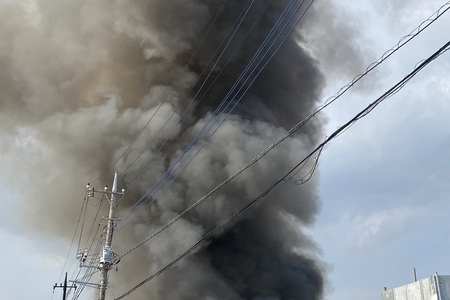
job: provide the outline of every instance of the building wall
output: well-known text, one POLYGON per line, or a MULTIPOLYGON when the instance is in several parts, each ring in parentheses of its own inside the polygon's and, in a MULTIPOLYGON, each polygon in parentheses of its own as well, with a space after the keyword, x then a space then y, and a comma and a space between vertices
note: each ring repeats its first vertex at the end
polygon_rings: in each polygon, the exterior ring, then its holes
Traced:
POLYGON ((432 275, 434 276, 429 277, 407 285, 399 287, 383 292, 381 296, 382 300, 450 300, 450 276, 432 275))

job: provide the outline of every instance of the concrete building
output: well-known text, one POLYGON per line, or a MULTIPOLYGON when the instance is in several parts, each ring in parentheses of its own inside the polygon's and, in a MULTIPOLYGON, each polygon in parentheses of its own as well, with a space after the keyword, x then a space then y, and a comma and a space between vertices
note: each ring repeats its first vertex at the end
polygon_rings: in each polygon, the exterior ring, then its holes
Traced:
POLYGON ((435 274, 430 277, 399 287, 389 290, 385 290, 382 294, 382 300, 450 300, 450 276, 446 275, 441 275, 435 274))

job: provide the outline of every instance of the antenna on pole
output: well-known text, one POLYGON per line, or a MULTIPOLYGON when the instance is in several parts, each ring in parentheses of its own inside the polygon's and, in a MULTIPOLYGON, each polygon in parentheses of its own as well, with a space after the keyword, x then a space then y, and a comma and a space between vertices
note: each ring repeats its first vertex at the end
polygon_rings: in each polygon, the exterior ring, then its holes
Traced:
POLYGON ((101 271, 100 284, 78 281, 70 281, 79 284, 100 289, 100 296, 99 300, 105 300, 106 291, 108 286, 108 273, 114 265, 117 265, 120 260, 113 250, 112 245, 112 241, 117 219, 114 218, 114 213, 117 205, 116 200, 116 195, 124 195, 124 188, 121 193, 117 191, 118 172, 115 172, 113 183, 111 191, 108 190, 108 186, 106 185, 103 190, 96 190, 88 184, 86 187, 88 193, 88 197, 93 197, 95 193, 102 193, 108 198, 108 194, 110 195, 109 204, 110 202, 109 210, 109 214, 107 218, 102 218, 103 220, 107 220, 106 237, 104 246, 99 261, 97 259, 99 257, 87 260, 90 257, 87 249, 80 249, 77 256, 80 262, 80 268, 93 268, 101 271))

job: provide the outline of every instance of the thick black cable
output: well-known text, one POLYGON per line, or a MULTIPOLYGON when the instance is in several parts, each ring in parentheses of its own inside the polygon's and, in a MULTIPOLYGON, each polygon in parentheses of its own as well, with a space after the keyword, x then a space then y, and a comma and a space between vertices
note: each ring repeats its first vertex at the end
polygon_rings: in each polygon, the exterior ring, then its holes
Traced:
MULTIPOLYGON (((431 19, 431 17, 425 21, 417 28, 418 32, 414 35, 410 34, 409 36, 405 36, 394 48, 386 52, 385 53, 381 58, 380 62, 377 62, 372 65, 372 67, 369 67, 366 72, 361 75, 356 76, 351 84, 348 85, 348 88, 361 79, 364 75, 370 71, 376 66, 387 58, 421 32, 435 21, 444 13, 450 8, 448 6, 444 11, 440 11, 445 7, 443 6, 434 14, 436 14, 436 18, 435 19, 431 19), (422 27, 428 20, 429 22, 426 26, 422 27), (411 39, 407 39, 408 37, 411 39), (406 42, 402 42, 405 41, 406 40, 406 42)), ((336 98, 340 97, 346 90, 347 89, 343 90, 344 88, 343 87, 337 94, 336 98)), ((445 5, 449 6, 450 1, 445 5)), ((339 133, 340 135, 343 131, 339 133)))
POLYGON ((264 150, 253 159, 232 175, 203 197, 189 207, 184 211, 148 237, 123 254, 122 257, 131 252, 154 237, 155 236, 169 227, 178 220, 185 214, 202 203, 214 193, 222 187, 227 184, 247 169, 255 164, 278 145, 296 132, 313 117, 324 109, 329 105, 340 98, 341 96, 369 73, 417 36, 424 30, 450 9, 450 1, 442 6, 434 13, 411 32, 400 39, 397 44, 390 49, 384 52, 382 56, 366 68, 366 71, 354 77, 350 83, 343 87, 333 96, 329 98, 322 105, 317 108, 309 115, 297 124, 271 145, 264 150))
POLYGON ((295 173, 299 166, 300 166, 317 152, 322 150, 326 144, 327 144, 342 132, 362 118, 366 116, 377 106, 392 95, 394 93, 396 93, 401 89, 416 75, 431 62, 443 53, 447 51, 450 44, 450 40, 442 47, 396 84, 376 100, 370 104, 351 119, 335 131, 303 159, 281 178, 274 183, 256 198, 249 203, 232 216, 213 229, 181 255, 161 269, 144 280, 127 292, 114 300, 122 299, 130 294, 143 285, 166 271, 179 261, 188 255, 207 239, 220 229, 226 226, 232 222, 242 214, 266 197, 277 185, 286 181, 286 180, 291 174, 295 173))

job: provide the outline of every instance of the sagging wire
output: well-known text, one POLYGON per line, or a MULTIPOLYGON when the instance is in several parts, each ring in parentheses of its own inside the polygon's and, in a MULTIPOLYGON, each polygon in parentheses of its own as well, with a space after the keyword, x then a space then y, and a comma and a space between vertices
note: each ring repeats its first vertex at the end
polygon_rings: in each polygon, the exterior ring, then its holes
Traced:
MULTIPOLYGON (((127 192, 118 200, 118 204, 125 197, 136 184, 138 180, 142 177, 145 172, 153 162, 167 142, 168 142, 173 135, 187 112, 210 77, 212 75, 220 60, 223 56, 230 45, 230 44, 247 15, 255 0, 250 0, 244 8, 240 15, 236 21, 235 25, 230 29, 231 34, 229 38, 209 72, 206 78, 203 82, 196 94, 191 100, 189 104, 184 112, 180 118, 180 120, 174 127, 169 135, 153 157, 146 165, 136 177, 130 182, 130 186, 127 192)), ((187 150, 189 148, 186 148, 176 161, 178 161, 187 150)), ((170 170, 167 170, 163 177, 168 174, 170 170)), ((210 121, 212 119, 214 115, 210 117, 210 121)), ((228 36, 223 40, 226 41, 228 36)), ((215 55, 214 53, 211 62, 215 55)), ((131 209, 138 204, 135 204, 131 209)), ((142 200, 142 197, 138 202, 142 200)), ((192 89, 194 85, 190 88, 192 89)), ((220 49, 220 45, 218 49, 220 49)))
POLYGON ((76 234, 78 230, 79 225, 83 211, 87 197, 87 192, 85 192, 85 194, 81 208, 77 222, 75 229, 70 245, 63 267, 63 268, 57 281, 58 283, 61 279, 67 264, 72 249, 76 234))
POLYGON ((381 103, 399 91, 417 74, 430 63, 444 53, 449 50, 450 40, 442 47, 401 80, 395 85, 347 122, 336 130, 312 151, 302 160, 281 178, 269 187, 257 197, 229 218, 217 226, 205 235, 187 250, 160 270, 146 278, 127 292, 115 299, 116 300, 122 299, 128 296, 133 292, 145 284, 163 273, 169 269, 179 261, 188 255, 207 239, 220 229, 226 226, 232 222, 242 214, 265 198, 276 186, 285 182, 287 178, 292 177, 292 174, 295 174, 302 165, 317 152, 320 154, 325 145, 327 144, 335 138, 343 131, 352 126, 359 120, 366 116, 381 103))
MULTIPOLYGON (((184 100, 180 102, 166 121, 159 129, 158 131, 152 139, 136 158, 127 167, 121 174, 119 178, 123 177, 131 166, 141 157, 159 135, 169 122, 172 118, 185 103, 189 94, 193 91, 194 87, 199 83, 202 76, 209 68, 210 70, 209 74, 197 93, 198 94, 204 85, 214 69, 210 66, 216 56, 219 52, 222 47, 226 42, 241 18, 245 11, 245 6, 240 14, 231 27, 225 37, 208 62, 205 66, 195 82, 191 86, 187 92, 185 93, 184 100)), ((158 150, 146 165, 141 172, 136 175, 132 180, 127 183, 129 187, 127 192, 119 199, 118 204, 125 196, 129 190, 131 190, 139 179, 147 169, 151 166, 153 162, 158 156, 163 148, 176 132, 180 125, 186 114, 190 109, 195 99, 193 96, 191 100, 184 111, 181 115, 179 120, 170 133, 159 148, 158 150)), ((222 56, 216 59, 216 64, 217 64, 222 56)), ((242 43, 242 40, 241 43, 238 47, 239 48, 242 43)), ((216 18, 219 16, 217 14, 216 18)), ((201 98, 199 102, 202 100, 201 98)))
MULTIPOLYGON (((227 118, 230 113, 234 109, 245 94, 262 71, 267 65, 271 60, 289 36, 306 13, 314 1, 312 1, 307 7, 294 24, 273 52, 268 59, 259 70, 247 87, 243 93, 236 101, 230 110, 225 116, 210 136, 203 143, 194 155, 188 162, 171 180, 167 185, 157 196, 152 199, 150 203, 141 210, 141 212, 160 196, 167 188, 195 157, 202 149, 227 118)), ((305 1, 302 1, 295 11, 286 23, 259 62, 251 73, 253 73, 271 49, 280 36, 285 30, 287 25, 291 22, 292 18, 296 15, 305 1)), ((139 203, 144 197, 148 197, 149 200, 151 195, 147 195, 153 188, 142 197, 135 205, 139 203)), ((119 230, 128 224, 137 217, 138 214, 134 216, 132 220, 127 222, 127 223, 118 229, 119 230)), ((241 87, 237 93, 239 93, 245 85, 250 76, 241 87)), ((129 212, 133 207, 130 207, 122 216, 129 212)), ((181 165, 187 157, 177 166, 176 171, 181 165)), ((191 149, 191 153, 197 146, 201 142, 199 141, 196 146, 191 149)), ((225 111, 231 103, 230 101, 223 111, 225 111)), ((203 135, 204 136, 210 131, 212 127, 203 135)), ((168 179, 167 177, 162 184, 164 184, 168 179)), ((260 49, 266 45, 264 42, 260 49)), ((235 87, 233 85, 233 90, 235 87)), ((222 102, 226 100, 225 98, 222 102)), ((176 165, 174 163, 172 166, 176 165)), ((240 81, 240 78, 237 80, 240 81)))

